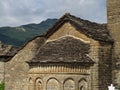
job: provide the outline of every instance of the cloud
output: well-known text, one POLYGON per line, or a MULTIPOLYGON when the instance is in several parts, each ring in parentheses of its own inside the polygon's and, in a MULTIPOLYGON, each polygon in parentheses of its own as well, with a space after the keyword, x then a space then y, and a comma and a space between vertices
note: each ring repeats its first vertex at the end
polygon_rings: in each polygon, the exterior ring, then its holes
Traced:
POLYGON ((92 21, 101 23, 106 22, 106 0, 73 0, 75 1, 67 0, 2 0, 0 3, 0 26, 16 26, 29 23, 38 23, 48 18, 60 18, 64 13, 68 12, 78 17, 80 17, 84 19, 87 19, 92 21))

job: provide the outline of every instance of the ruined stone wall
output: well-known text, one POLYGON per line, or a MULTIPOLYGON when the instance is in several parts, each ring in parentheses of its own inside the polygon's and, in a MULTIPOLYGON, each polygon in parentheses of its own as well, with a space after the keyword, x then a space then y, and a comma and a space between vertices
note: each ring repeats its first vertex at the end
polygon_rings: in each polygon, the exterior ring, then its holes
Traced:
POLYGON ((107 0, 107 8, 108 22, 108 27, 110 34, 114 40, 115 41, 113 47, 113 81, 114 85, 119 86, 120 86, 120 0, 107 0))
POLYGON ((5 63, 5 90, 28 90, 28 73, 29 67, 27 63, 24 61, 27 61, 31 59, 32 59, 40 45, 41 45, 41 42, 45 41, 43 40, 41 41, 40 37, 39 37, 35 39, 30 42, 19 51, 11 60, 5 63))

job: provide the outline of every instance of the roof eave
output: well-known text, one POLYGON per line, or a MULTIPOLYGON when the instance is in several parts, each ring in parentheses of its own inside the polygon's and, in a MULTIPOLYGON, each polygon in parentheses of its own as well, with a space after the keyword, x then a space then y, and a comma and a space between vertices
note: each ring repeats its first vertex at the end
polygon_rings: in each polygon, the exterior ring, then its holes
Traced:
POLYGON ((58 62, 48 61, 44 62, 36 61, 26 61, 26 63, 27 63, 31 66, 32 65, 45 64, 78 64, 82 66, 90 66, 94 65, 95 62, 91 62, 93 61, 89 62, 73 62, 75 61, 69 62, 62 62, 64 61, 58 62))

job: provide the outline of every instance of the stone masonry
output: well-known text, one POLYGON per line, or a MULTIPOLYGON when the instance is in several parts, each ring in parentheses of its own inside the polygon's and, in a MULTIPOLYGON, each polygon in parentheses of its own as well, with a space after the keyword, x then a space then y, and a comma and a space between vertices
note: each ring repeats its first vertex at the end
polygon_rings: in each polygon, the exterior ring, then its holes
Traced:
POLYGON ((113 84, 117 86, 117 87, 120 86, 120 0, 107 0, 107 10, 108 24, 108 29, 111 35, 114 40, 113 51, 112 56, 112 60, 113 66, 112 68, 113 70, 112 75, 113 73, 112 77, 113 75, 112 81, 113 79, 113 84))
POLYGON ((0 41, 0 82, 5 80, 5 90, 61 90, 69 90, 67 89, 76 90, 108 90, 108 86, 112 83, 118 88, 120 85, 120 34, 120 0, 107 0, 107 14, 108 24, 99 24, 91 22, 87 20, 82 19, 69 14, 68 13, 63 16, 50 28, 46 34, 36 37, 31 40, 27 43, 18 51, 10 45, 3 45, 0 41), (93 62, 92 65, 85 64, 87 60, 93 62), (82 45, 81 47, 81 43, 83 43, 82 45), (86 47, 87 44, 87 49, 86 47))

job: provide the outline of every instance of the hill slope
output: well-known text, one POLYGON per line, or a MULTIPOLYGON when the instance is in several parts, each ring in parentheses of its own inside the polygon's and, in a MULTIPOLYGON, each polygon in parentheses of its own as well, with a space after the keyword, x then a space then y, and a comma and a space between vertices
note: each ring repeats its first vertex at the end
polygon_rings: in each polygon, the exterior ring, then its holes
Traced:
POLYGON ((26 42, 32 38, 36 36, 40 35, 46 32, 48 29, 49 28, 58 20, 56 19, 48 19, 38 24, 30 24, 24 25, 17 27, 1 27, 0 30, 0 41, 1 41, 6 44, 10 44, 16 46, 21 46, 26 42))

